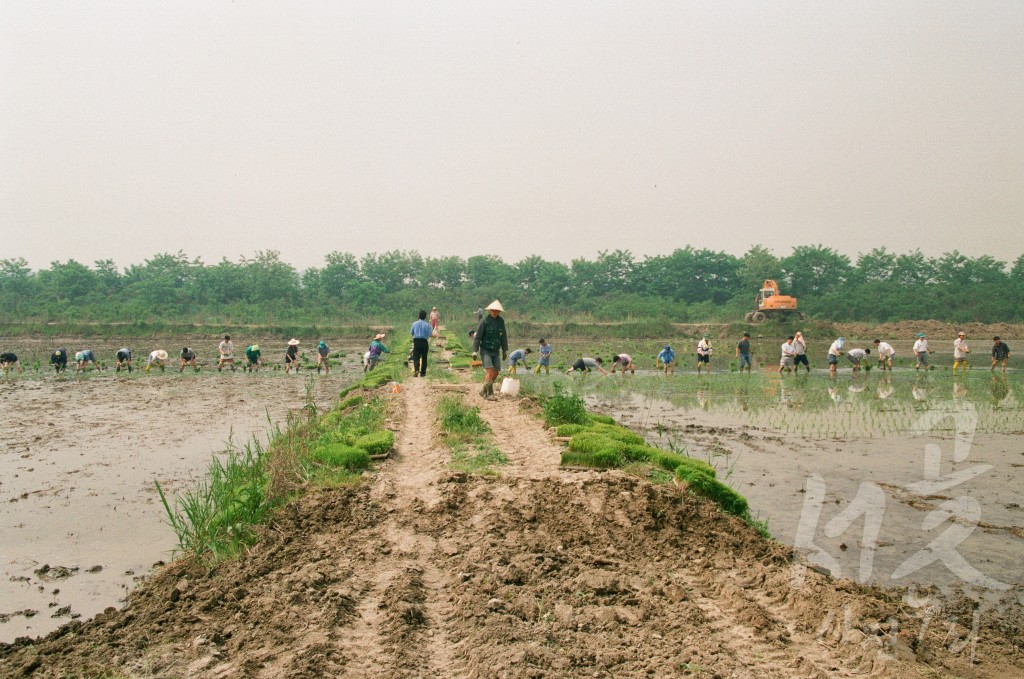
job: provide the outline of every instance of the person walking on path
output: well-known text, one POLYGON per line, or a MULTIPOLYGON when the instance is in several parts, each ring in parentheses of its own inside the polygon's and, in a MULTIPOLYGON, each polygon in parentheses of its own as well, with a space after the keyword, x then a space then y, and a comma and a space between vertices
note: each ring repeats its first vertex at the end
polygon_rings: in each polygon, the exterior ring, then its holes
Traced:
POLYGON ((927 370, 928 368, 928 355, 930 352, 926 338, 924 333, 918 333, 917 338, 913 346, 913 350, 916 360, 915 370, 918 370, 923 367, 927 370))
POLYGON ((792 371, 794 367, 794 359, 795 353, 794 340, 795 336, 789 336, 786 341, 781 346, 781 355, 779 369, 780 374, 784 372, 788 373, 792 371))
POLYGON ((537 364, 535 368, 535 373, 540 374, 541 368, 544 368, 546 374, 550 374, 550 363, 553 350, 552 346, 543 337, 539 341, 539 348, 538 350, 539 356, 537 364))
POLYGON ((478 323, 483 320, 484 315, 484 311, 483 307, 478 307, 476 314, 478 321, 478 323))
POLYGON ((1006 370, 1006 365, 1010 356, 1010 349, 998 336, 993 337, 994 342, 992 350, 992 365, 991 370, 994 371, 999 362, 1002 366, 1002 373, 1005 374, 1006 370))
POLYGON ((619 367, 623 376, 628 368, 631 372, 631 374, 635 374, 635 366, 631 355, 623 353, 615 356, 613 359, 613 365, 611 373, 614 374, 617 366, 619 367))
POLYGON ((440 316, 436 306, 433 306, 429 316, 429 323, 434 333, 438 330, 440 316))
POLYGON ((657 362, 663 366, 663 374, 667 376, 670 373, 674 374, 675 364, 675 354, 670 345, 666 345, 657 356, 657 362))
POLYGON ((745 332, 736 347, 736 357, 739 363, 739 371, 742 373, 745 364, 749 375, 752 368, 752 355, 750 347, 750 334, 745 332))
POLYGON ((298 375, 300 365, 299 362, 299 351, 298 347, 300 343, 299 339, 293 338, 289 340, 286 350, 285 357, 285 371, 288 375, 293 367, 298 375))
POLYGON ((963 373, 966 374, 968 367, 968 356, 970 349, 966 337, 965 332, 962 331, 958 333, 958 338, 953 342, 954 352, 954 359, 953 370, 954 378, 957 374, 958 368, 962 367, 963 373))
POLYGON ((804 366, 807 373, 811 373, 808 359, 806 353, 806 342, 801 332, 795 332, 793 341, 794 373, 798 373, 800 365, 804 366))
POLYGON ((874 339, 873 344, 875 345, 878 358, 878 367, 883 370, 892 370, 892 359, 895 353, 894 349, 888 342, 884 342, 879 339, 874 339))
POLYGON ((245 348, 246 364, 246 370, 249 372, 257 372, 259 368, 261 360, 261 350, 258 344, 250 345, 245 348))
POLYGON ((507 360, 508 348, 508 341, 505 320, 499 315, 504 311, 500 301, 495 300, 487 307, 488 315, 484 317, 480 321, 473 339, 473 359, 480 357, 485 373, 485 383, 480 393, 485 399, 495 400, 493 384, 501 369, 502 362, 507 360))
POLYGON ((577 371, 588 373, 592 370, 597 370, 606 375, 610 375, 603 367, 601 358, 581 357, 565 372, 568 374, 577 371))
POLYGON ((329 375, 330 369, 329 360, 330 348, 322 338, 318 343, 317 348, 317 363, 316 368, 318 375, 323 367, 325 375, 329 375))
POLYGON ((116 352, 115 372, 120 372, 124 366, 130 374, 133 370, 132 365, 132 354, 129 348, 123 347, 116 352))
POLYGON ((412 325, 410 331, 412 339, 412 358, 413 374, 422 377, 426 375, 429 347, 429 338, 433 335, 434 327, 426 321, 427 313, 424 309, 418 312, 418 319, 412 325))
POLYGON ((24 370, 19 361, 17 355, 12 352, 0 353, 0 368, 6 374, 11 368, 15 369, 19 372, 23 372, 24 370))
POLYGON ((710 375, 711 368, 710 361, 713 351, 712 346, 706 333, 698 343, 696 352, 697 354, 697 374, 701 374, 702 366, 706 366, 708 375, 710 375))
POLYGON ((197 373, 200 369, 197 360, 197 353, 193 348, 187 347, 183 347, 179 355, 179 374, 183 373, 186 367, 191 366, 197 373))
POLYGON ((68 360, 68 350, 64 347, 58 347, 51 355, 50 362, 54 367, 57 374, 66 371, 68 360))
POLYGON ((229 335, 225 335, 223 340, 218 346, 219 357, 217 369, 221 372, 223 365, 229 365, 232 371, 235 371, 235 368, 233 354, 233 344, 229 335))
POLYGON ((508 355, 508 375, 515 375, 517 371, 517 367, 520 362, 524 367, 529 370, 526 358, 527 354, 531 353, 532 349, 528 348, 515 350, 508 355))
POLYGON ((838 337, 830 346, 827 355, 827 362, 829 366, 830 377, 835 377, 837 371, 839 356, 840 358, 846 340, 842 337, 838 337))

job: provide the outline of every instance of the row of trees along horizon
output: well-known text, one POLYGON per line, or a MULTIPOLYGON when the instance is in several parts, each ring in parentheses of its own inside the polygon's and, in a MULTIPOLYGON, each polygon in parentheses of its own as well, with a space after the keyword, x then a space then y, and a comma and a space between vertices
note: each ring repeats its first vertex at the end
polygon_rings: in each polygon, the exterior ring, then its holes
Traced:
POLYGON ((424 257, 414 251, 395 250, 358 257, 348 252, 330 252, 323 266, 299 271, 272 250, 257 252, 254 257, 208 264, 182 253, 163 253, 121 270, 109 259, 88 266, 71 259, 34 272, 22 258, 0 260, 0 317, 6 323, 73 321, 104 322, 217 322, 228 320, 258 324, 293 322, 331 324, 359 318, 408 319, 419 309, 435 305, 450 317, 469 318, 478 307, 498 298, 520 318, 542 322, 586 318, 602 321, 653 319, 681 322, 732 322, 741 320, 765 278, 778 280, 782 294, 797 296, 801 311, 819 320, 872 322, 925 319, 955 322, 1018 322, 1024 320, 1024 254, 1011 265, 987 255, 972 258, 955 251, 931 258, 918 251, 898 255, 881 246, 852 259, 824 245, 802 246, 779 258, 764 246, 755 246, 741 256, 687 246, 664 256, 635 257, 629 250, 600 251, 596 259, 575 259, 569 264, 531 256, 510 264, 495 255, 424 257))

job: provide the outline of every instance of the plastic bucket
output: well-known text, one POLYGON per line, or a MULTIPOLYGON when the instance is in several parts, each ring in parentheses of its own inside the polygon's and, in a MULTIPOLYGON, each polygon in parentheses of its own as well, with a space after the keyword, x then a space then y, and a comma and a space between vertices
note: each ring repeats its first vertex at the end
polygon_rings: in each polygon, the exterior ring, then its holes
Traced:
POLYGON ((520 384, 518 380, 511 378, 504 378, 500 390, 501 393, 506 395, 513 396, 518 395, 520 384))

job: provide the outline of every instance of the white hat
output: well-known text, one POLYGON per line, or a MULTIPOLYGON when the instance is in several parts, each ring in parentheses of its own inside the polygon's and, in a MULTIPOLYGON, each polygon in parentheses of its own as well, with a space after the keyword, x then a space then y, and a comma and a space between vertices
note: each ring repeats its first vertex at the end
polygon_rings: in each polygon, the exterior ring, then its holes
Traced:
POLYGON ((163 350, 157 350, 155 353, 157 358, 161 360, 167 360, 169 355, 167 351, 163 350))
POLYGON ((300 344, 300 340, 293 338, 288 341, 288 345, 291 346, 295 346, 300 344))
POLYGON ((374 338, 375 340, 379 340, 384 338, 387 336, 383 333, 378 333, 374 338))
POLYGON ((504 310, 501 304, 498 300, 494 300, 491 304, 486 307, 487 310, 496 310, 503 313, 504 310))

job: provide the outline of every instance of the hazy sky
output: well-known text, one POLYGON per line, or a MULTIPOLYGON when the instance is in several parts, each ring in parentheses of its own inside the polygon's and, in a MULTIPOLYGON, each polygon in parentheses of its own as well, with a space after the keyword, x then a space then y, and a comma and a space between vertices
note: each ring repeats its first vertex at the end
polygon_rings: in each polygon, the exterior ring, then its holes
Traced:
POLYGON ((629 249, 640 258, 690 245, 741 254, 758 242, 784 256, 793 245, 824 243, 852 256, 883 244, 898 252, 989 254, 1012 262, 1024 249, 1024 2, 880 2, 379 2, 60 2, 5 0, 0 5, 0 258, 25 257, 34 269, 68 258, 138 263, 159 252, 183 250, 210 263, 273 248, 296 267, 322 266, 324 253, 418 250, 423 256, 497 254, 510 263, 533 253, 552 260, 593 259, 600 250, 629 249))

